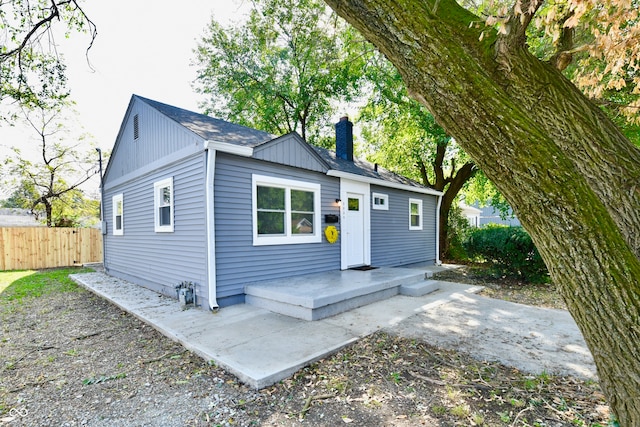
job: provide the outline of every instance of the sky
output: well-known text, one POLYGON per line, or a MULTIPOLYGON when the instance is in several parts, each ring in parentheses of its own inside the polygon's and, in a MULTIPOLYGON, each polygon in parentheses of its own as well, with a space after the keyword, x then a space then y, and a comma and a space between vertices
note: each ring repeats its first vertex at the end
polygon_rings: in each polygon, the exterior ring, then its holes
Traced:
MULTIPOLYGON (((90 41, 88 36, 81 34, 71 34, 70 38, 57 37, 58 50, 64 55, 67 66, 69 85, 77 114, 78 123, 73 123, 73 127, 82 127, 84 132, 91 134, 98 147, 105 151, 112 148, 131 96, 135 94, 193 111, 199 111, 198 105, 202 98, 194 92, 191 85, 196 75, 196 68, 189 65, 195 56, 192 52, 212 17, 224 25, 241 22, 250 7, 250 0, 182 0, 178 2, 162 1, 124 0, 96 1, 81 2, 86 13, 97 26, 98 35, 89 53, 90 66, 84 53, 90 41)), ((36 144, 33 131, 17 123, 13 128, 0 123, 0 162, 7 154, 10 146, 19 146, 28 151, 28 146, 36 144)))

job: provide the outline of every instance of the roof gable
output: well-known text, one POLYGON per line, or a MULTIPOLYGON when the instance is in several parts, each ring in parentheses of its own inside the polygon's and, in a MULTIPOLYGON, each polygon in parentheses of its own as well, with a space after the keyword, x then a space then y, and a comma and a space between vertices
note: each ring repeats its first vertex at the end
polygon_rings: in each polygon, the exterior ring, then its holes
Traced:
POLYGON ((118 133, 104 176, 104 183, 109 184, 130 174, 137 175, 153 165, 157 166, 167 162, 177 160, 201 151, 203 146, 203 139, 182 125, 170 119, 143 98, 133 95, 129 103, 118 133))
POLYGON ((249 149, 274 138, 271 134, 221 120, 172 106, 136 95, 132 95, 122 122, 104 174, 105 183, 110 183, 123 177, 142 173, 150 168, 161 167, 164 163, 193 154, 204 149, 205 142, 219 142, 249 149))
POLYGON ((285 135, 262 144, 253 149, 253 157, 260 160, 264 160, 289 166, 325 173, 331 168, 322 158, 310 145, 295 132, 292 132, 285 135))

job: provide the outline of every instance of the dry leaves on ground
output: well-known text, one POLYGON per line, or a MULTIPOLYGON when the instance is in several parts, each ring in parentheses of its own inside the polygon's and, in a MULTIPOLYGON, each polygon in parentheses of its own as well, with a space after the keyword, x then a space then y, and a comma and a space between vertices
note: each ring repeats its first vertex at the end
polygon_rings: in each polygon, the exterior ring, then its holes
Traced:
POLYGON ((610 413, 598 384, 569 377, 556 377, 544 374, 532 375, 489 361, 476 361, 470 356, 433 347, 424 342, 376 333, 298 372, 290 378, 260 391, 251 390, 223 370, 203 360, 116 307, 83 290, 23 299, 20 305, 0 300, 0 426, 40 426, 49 425, 82 426, 250 426, 254 425, 315 426, 341 425, 368 426, 532 426, 607 425, 610 413))

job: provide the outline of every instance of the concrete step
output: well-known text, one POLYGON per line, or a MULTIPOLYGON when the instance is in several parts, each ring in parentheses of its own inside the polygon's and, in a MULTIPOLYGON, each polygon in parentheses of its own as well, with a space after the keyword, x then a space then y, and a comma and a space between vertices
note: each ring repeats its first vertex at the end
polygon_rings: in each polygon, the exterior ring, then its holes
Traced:
POLYGON ((419 297, 439 290, 440 286, 438 280, 425 280, 423 281, 400 285, 400 294, 415 297, 419 297))
POLYGON ((330 272, 320 275, 301 276, 284 280, 256 283, 245 286, 245 303, 289 316, 305 320, 320 320, 359 307, 389 298, 399 294, 403 286, 416 286, 408 292, 418 293, 423 287, 418 285, 425 281, 425 273, 410 269, 382 269, 367 271, 354 271, 330 272))

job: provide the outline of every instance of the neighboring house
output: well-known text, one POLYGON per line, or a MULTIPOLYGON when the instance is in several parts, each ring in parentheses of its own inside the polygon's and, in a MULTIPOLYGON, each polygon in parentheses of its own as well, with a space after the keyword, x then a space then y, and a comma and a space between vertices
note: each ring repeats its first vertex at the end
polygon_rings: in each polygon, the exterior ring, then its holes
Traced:
POLYGON ((7 208, 0 208, 0 227, 42 227, 46 225, 36 220, 34 216, 27 209, 7 208))
POLYGON ((309 145, 296 132, 279 137, 133 95, 129 104, 104 175, 105 269, 110 274, 175 297, 174 285, 184 281, 196 282, 199 301, 212 308, 245 302, 244 285, 260 281, 365 266, 398 266, 413 263, 434 263, 438 261, 437 216, 440 193, 372 164, 353 158, 352 124, 345 117, 336 125, 337 153, 309 145), (329 243, 324 233, 328 226, 334 226, 341 232, 336 244, 329 243))
POLYGON ((480 207, 481 211, 479 221, 479 226, 483 226, 487 224, 497 224, 511 226, 521 226, 520 222, 513 212, 511 208, 509 208, 507 213, 504 218, 501 217, 500 212, 491 206, 486 206, 481 208, 480 207))
POLYGON ((459 205, 462 215, 465 216, 468 222, 471 227, 480 227, 480 216, 482 212, 481 210, 475 207, 467 205, 463 202, 460 202, 459 205))
POLYGON ((467 205, 461 201, 459 205, 463 215, 467 218, 471 227, 481 227, 487 224, 497 224, 511 226, 520 226, 521 224, 510 207, 505 218, 501 217, 500 212, 491 206, 478 207, 477 203, 472 206, 467 205))

